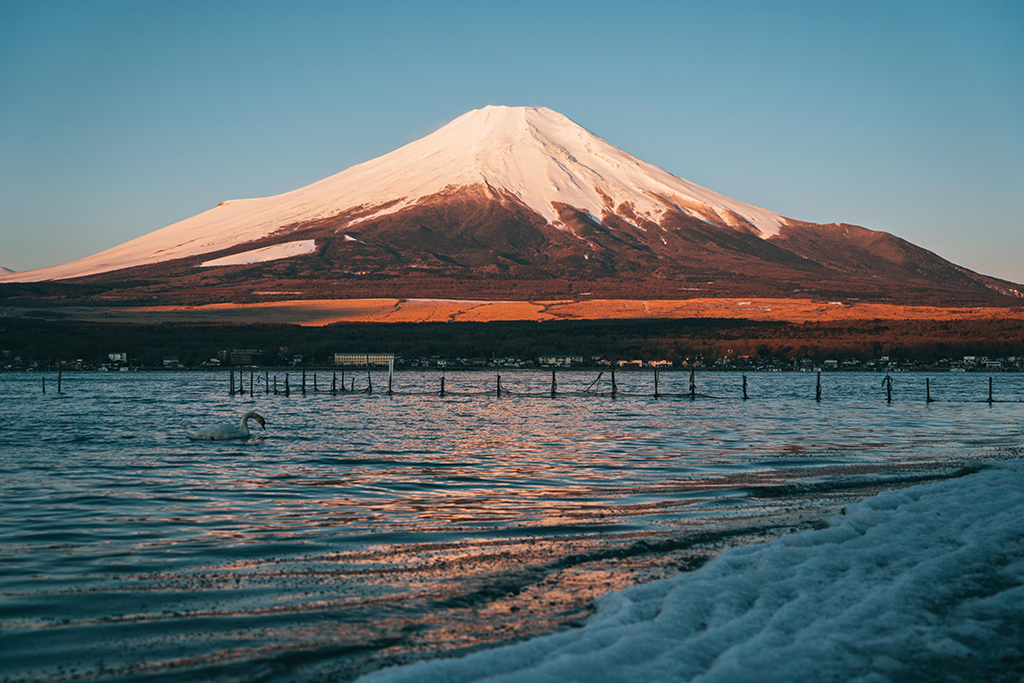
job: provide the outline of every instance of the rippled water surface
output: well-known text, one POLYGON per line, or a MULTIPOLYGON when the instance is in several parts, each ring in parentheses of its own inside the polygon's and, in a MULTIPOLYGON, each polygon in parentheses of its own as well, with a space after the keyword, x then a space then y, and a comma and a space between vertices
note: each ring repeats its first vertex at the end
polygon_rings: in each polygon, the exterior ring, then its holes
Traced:
MULTIPOLYGON (((375 394, 329 395, 324 372, 318 375, 319 393, 302 395, 292 372, 290 396, 228 396, 227 373, 68 373, 62 395, 41 393, 39 374, 0 374, 0 680, 107 680, 120 678, 286 680, 345 680, 387 664, 451 654, 581 623, 598 594, 694 568, 726 546, 754 542, 807 527, 851 501, 890 488, 953 475, 966 459, 1019 458, 1024 416, 1024 374, 994 375, 995 403, 988 404, 988 374, 894 375, 893 402, 887 405, 879 374, 837 373, 822 376, 823 401, 815 402, 815 376, 803 373, 751 374, 744 402, 739 373, 698 373, 698 397, 653 398, 652 373, 618 373, 618 396, 550 395, 550 374, 505 372, 502 387, 520 395, 496 397, 494 373, 447 373, 445 397, 436 396, 441 374, 397 373, 394 396, 385 396, 386 375, 374 375, 375 394), (268 429, 247 442, 189 442, 185 435, 215 422, 234 422, 248 409, 266 416, 268 429), (924 402, 926 378, 936 402, 924 402)), ((579 393, 594 381, 596 372, 559 372, 558 391, 579 393)), ((688 374, 662 372, 661 392, 687 394, 688 374)), ((607 376, 591 390, 608 393, 607 376)))

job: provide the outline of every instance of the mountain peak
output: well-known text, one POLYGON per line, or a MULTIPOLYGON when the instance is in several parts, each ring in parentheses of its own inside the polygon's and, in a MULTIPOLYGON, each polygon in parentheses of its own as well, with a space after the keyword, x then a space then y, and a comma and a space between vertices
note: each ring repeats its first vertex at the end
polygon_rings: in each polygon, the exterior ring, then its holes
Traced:
POLYGON ((776 213, 737 201, 689 182, 642 161, 597 136, 565 116, 548 108, 490 106, 465 113, 434 133, 381 157, 321 182, 347 182, 357 169, 388 168, 392 179, 416 178, 411 184, 401 183, 401 191, 389 184, 392 199, 398 193, 411 199, 426 196, 448 185, 486 184, 514 195, 556 227, 561 227, 557 206, 568 205, 596 217, 625 205, 634 217, 657 223, 666 212, 682 212, 707 221, 736 226, 745 222, 764 238, 775 235, 787 221, 776 213))
POLYGON ((512 106, 500 105, 488 105, 478 109, 471 110, 451 121, 440 129, 453 128, 474 128, 483 130, 512 132, 517 130, 526 131, 532 126, 562 125, 573 128, 583 128, 565 116, 545 107, 512 106))

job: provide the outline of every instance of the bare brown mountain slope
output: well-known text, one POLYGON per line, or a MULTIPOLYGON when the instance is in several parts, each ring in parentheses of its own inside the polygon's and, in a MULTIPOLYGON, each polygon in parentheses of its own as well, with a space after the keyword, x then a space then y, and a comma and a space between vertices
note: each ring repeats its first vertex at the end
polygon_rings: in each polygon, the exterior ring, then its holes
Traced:
MULTIPOLYGON (((191 303, 263 300, 283 291, 288 298, 411 297, 510 299, 573 297, 680 299, 711 296, 737 297, 846 298, 906 304, 981 305, 1019 304, 1019 285, 976 274, 893 235, 848 225, 818 225, 794 222, 768 241, 744 229, 713 224, 679 212, 668 212, 659 225, 648 221, 631 222, 628 207, 609 208, 599 218, 564 205, 557 208, 564 228, 555 228, 513 197, 485 186, 445 191, 398 212, 366 220, 353 213, 286 227, 266 238, 216 252, 70 280, 109 299, 191 303), (315 254, 262 263, 205 268, 199 265, 223 256, 298 240, 315 240, 315 254)), ((9 296, 29 288, 45 293, 46 284, 0 286, 9 296)))

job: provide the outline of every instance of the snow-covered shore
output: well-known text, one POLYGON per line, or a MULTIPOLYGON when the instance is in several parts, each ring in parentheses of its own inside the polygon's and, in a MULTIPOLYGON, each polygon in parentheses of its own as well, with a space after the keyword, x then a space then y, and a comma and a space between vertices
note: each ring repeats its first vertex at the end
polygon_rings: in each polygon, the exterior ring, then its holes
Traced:
POLYGON ((697 571, 603 596, 597 612, 584 627, 454 659, 427 661, 376 672, 360 679, 366 683, 390 682, 471 681, 543 683, 549 681, 751 681, 1024 680, 1024 460, 989 464, 975 473, 957 479, 884 493, 848 507, 823 529, 789 536, 769 543, 726 551, 697 571))

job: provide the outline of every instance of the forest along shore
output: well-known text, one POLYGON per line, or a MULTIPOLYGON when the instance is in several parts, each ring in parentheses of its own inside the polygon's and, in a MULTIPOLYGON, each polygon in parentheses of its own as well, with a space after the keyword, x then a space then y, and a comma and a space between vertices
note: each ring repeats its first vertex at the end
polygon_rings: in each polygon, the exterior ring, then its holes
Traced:
POLYGON ((394 353, 401 368, 404 361, 423 360, 416 365, 426 368, 432 359, 465 359, 475 366, 502 365, 501 359, 513 358, 538 364, 542 356, 577 357, 577 363, 598 367, 601 362, 666 360, 678 367, 702 369, 810 369, 828 360, 857 361, 857 368, 912 364, 915 368, 948 369, 966 357, 1008 360, 1000 369, 1018 367, 1023 356, 1024 320, 1006 319, 950 320, 874 320, 800 323, 713 318, 666 320, 606 320, 433 323, 345 323, 316 327, 272 323, 224 324, 220 323, 122 324, 0 316, 0 368, 53 367, 57 361, 84 366, 103 364, 112 353, 125 354, 133 367, 165 367, 164 358, 173 357, 183 367, 198 367, 214 358, 216 366, 233 363, 229 355, 235 350, 249 352, 242 365, 333 365, 335 353, 394 353))

